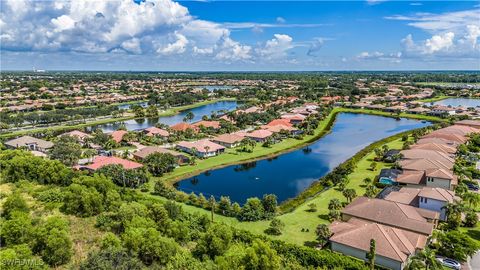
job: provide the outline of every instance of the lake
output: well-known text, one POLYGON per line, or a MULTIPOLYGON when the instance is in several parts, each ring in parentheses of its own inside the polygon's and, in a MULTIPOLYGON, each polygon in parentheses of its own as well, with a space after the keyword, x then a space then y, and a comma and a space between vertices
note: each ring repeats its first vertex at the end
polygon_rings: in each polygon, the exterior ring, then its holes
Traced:
POLYGON ((192 122, 200 121, 204 115, 210 116, 212 113, 222 111, 224 110, 229 111, 236 109, 237 105, 237 101, 219 101, 214 103, 200 106, 198 107, 182 111, 176 115, 150 118, 133 119, 129 120, 104 124, 91 127, 94 128, 99 128, 103 130, 103 132, 111 132, 117 130, 122 124, 125 124, 127 130, 136 130, 148 128, 154 126, 159 123, 167 124, 168 125, 172 125, 183 121, 183 119, 188 112, 192 112, 194 115, 192 122))
POLYGON ((435 102, 432 104, 437 105, 450 106, 455 107, 459 106, 468 107, 475 107, 480 106, 480 99, 462 98, 449 98, 435 102))
POLYGON ((273 158, 238 165, 234 165, 210 171, 181 181, 175 184, 177 188, 185 192, 203 193, 207 198, 212 195, 219 199, 221 195, 229 196, 231 200, 242 204, 250 197, 261 197, 265 194, 275 194, 280 202, 297 195, 312 183, 329 172, 337 166, 371 143, 401 132, 426 126, 431 124, 415 120, 405 119, 396 120, 392 118, 362 114, 340 113, 337 118, 330 133, 308 146, 273 158))

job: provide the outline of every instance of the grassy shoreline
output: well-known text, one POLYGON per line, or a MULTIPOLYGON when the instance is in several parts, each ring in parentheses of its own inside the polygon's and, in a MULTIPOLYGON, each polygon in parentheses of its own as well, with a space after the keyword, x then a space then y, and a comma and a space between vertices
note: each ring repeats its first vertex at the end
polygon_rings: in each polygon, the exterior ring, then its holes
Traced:
MULTIPOLYGON (((141 119, 133 116, 128 116, 116 118, 111 118, 93 121, 85 123, 73 125, 62 125, 47 127, 43 127, 34 129, 26 130, 22 130, 1 134, 0 138, 7 138, 40 132, 46 130, 51 130, 55 131, 62 130, 68 131, 69 130, 80 129, 86 127, 116 122, 137 119, 141 119)), ((176 115, 182 111, 214 103, 224 101, 234 101, 234 98, 222 98, 216 99, 203 101, 188 105, 176 107, 171 108, 163 112, 159 113, 158 117, 163 117, 176 115)))
MULTIPOLYGON (((224 154, 203 160, 198 160, 196 166, 185 166, 176 169, 172 172, 161 177, 169 184, 173 184, 189 177, 197 175, 210 170, 222 168, 227 166, 256 161, 270 158, 299 149, 312 143, 329 133, 336 119, 337 114, 342 113, 358 113, 396 118, 396 114, 380 111, 364 109, 338 108, 334 108, 331 112, 325 119, 321 121, 319 125, 315 131, 314 135, 306 136, 303 140, 291 139, 287 139, 268 148, 263 147, 258 143, 251 153, 237 152, 229 148, 224 154)), ((399 117, 436 122, 448 121, 447 120, 431 116, 411 114, 402 113, 399 117)))

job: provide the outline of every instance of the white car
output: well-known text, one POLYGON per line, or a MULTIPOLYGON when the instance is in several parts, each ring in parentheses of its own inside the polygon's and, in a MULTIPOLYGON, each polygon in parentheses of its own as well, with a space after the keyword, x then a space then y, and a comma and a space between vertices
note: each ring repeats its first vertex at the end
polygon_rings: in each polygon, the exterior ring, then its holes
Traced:
POLYGON ((461 270, 461 264, 458 262, 454 260, 449 258, 439 257, 437 255, 436 260, 438 261, 444 266, 452 269, 461 270))

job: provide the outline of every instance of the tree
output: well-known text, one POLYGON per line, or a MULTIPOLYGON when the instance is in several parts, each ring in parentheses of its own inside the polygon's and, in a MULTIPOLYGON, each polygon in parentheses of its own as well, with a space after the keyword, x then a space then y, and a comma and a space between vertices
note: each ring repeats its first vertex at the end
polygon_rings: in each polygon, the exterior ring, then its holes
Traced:
POLYGON ((478 222, 478 216, 476 212, 474 211, 468 211, 465 216, 465 220, 464 223, 466 227, 475 227, 478 222))
POLYGON ((177 164, 177 160, 172 154, 168 153, 161 153, 157 152, 149 155, 145 158, 144 163, 147 167, 149 172, 154 176, 158 176, 157 177, 161 176, 165 173, 173 171, 173 170, 177 164))
POLYGON ((58 160, 67 166, 72 166, 77 164, 82 154, 81 146, 76 138, 71 136, 65 135, 60 137, 58 141, 53 146, 49 153, 51 158, 58 160))
POLYGON ((214 217, 214 215, 216 203, 215 197, 212 194, 209 199, 209 206, 211 210, 211 220, 213 223, 214 217))
POLYGON ((453 230, 446 233, 440 235, 438 238, 440 244, 438 250, 441 255, 458 260, 462 262, 466 261, 468 257, 476 253, 480 247, 478 243, 466 234, 456 230, 453 230))
POLYGON ((320 245, 322 248, 327 242, 331 235, 331 232, 327 224, 319 224, 317 227, 315 232, 320 245))
POLYGON ((284 230, 285 225, 280 219, 276 218, 274 218, 270 223, 269 227, 266 231, 266 233, 274 235, 281 235, 282 233, 283 228, 284 230))
POLYGON ((194 250, 194 254, 200 257, 206 255, 212 259, 216 257, 224 254, 228 249, 233 239, 233 235, 230 227, 217 224, 213 224, 207 231, 200 239, 197 245, 194 250))
POLYGON ((231 202, 229 197, 227 196, 221 196, 220 199, 218 206, 219 212, 220 210, 222 214, 227 215, 225 214, 230 214, 231 208, 231 202))
POLYGON ((36 228, 34 237, 35 241, 34 245, 34 251, 38 252, 42 259, 51 266, 58 266, 68 262, 73 254, 72 249, 72 244, 68 232, 68 225, 65 220, 57 216, 53 216, 48 218, 36 228))
POLYGON ((476 207, 479 205, 480 205, 480 195, 477 193, 471 192, 467 192, 463 194, 463 199, 471 208, 476 207))
POLYGON ((146 112, 146 116, 149 117, 157 117, 158 115, 158 110, 156 106, 155 105, 151 105, 147 107, 146 112))
POLYGON ((331 210, 340 210, 342 207, 342 205, 339 199, 335 198, 333 199, 331 199, 328 205, 328 209, 331 210))
POLYGON ((365 196, 370 197, 368 198, 373 198, 375 197, 377 193, 377 188, 373 185, 371 184, 367 186, 365 192, 365 196))
POLYGON ((240 213, 239 218, 241 221, 254 221, 259 220, 264 218, 265 213, 263 205, 261 201, 257 198, 249 198, 243 207, 240 213))
POLYGON ((87 258, 80 266, 80 270, 88 270, 92 269, 107 270, 140 270, 144 268, 144 267, 140 260, 134 257, 124 249, 118 248, 109 248, 105 249, 96 250, 90 253, 87 258))
POLYGON ((22 244, 9 247, 3 247, 0 251, 0 261, 2 264, 2 270, 45 270, 49 269, 45 263, 40 259, 34 255, 27 244, 22 244), (29 262, 27 263, 8 263, 10 262, 29 262))
POLYGON ((363 180, 363 181, 366 186, 370 185, 373 181, 372 180, 372 179, 368 177, 363 180))
POLYGON ((376 169, 377 165, 377 164, 374 160, 370 165, 370 170, 373 171, 376 169))
POLYGON ((33 233, 32 221, 28 213, 24 212, 14 211, 10 213, 9 219, 3 222, 2 229, 0 232, 1 240, 8 246, 9 246, 27 243, 30 241, 33 233))
POLYGON ((194 118, 194 114, 192 113, 194 112, 188 111, 183 119, 184 122, 189 122, 193 120, 194 118))
POLYGON ((3 211, 2 216, 8 219, 13 212, 20 212, 27 213, 29 212, 29 208, 25 200, 22 195, 18 192, 13 192, 12 194, 7 197, 3 205, 3 211))
POLYGON ((329 210, 329 212, 328 216, 330 221, 338 220, 339 219, 341 215, 340 211, 332 209, 333 210, 329 210))
POLYGON ((346 198, 348 203, 352 202, 352 201, 357 195, 355 190, 353 189, 345 189, 342 193, 345 198, 346 198))
POLYGON ((86 217, 98 214, 104 210, 103 196, 94 188, 74 183, 67 187, 64 193, 63 205, 61 209, 64 213, 71 214, 82 217, 86 217))
POLYGON ((436 259, 435 252, 431 249, 427 247, 426 248, 420 251, 414 256, 412 257, 410 262, 407 268, 408 270, 421 269, 441 270, 443 268, 440 262, 436 259))
POLYGON ((272 194, 267 194, 263 196, 262 200, 262 204, 266 215, 268 216, 272 216, 276 213, 277 209, 277 199, 276 195, 272 194))
POLYGON ((255 239, 252 244, 251 247, 247 248, 245 256, 242 263, 245 267, 245 269, 281 269, 281 260, 280 256, 278 256, 276 251, 267 243, 259 239, 255 239))
POLYGON ((375 259, 376 247, 376 243, 374 239, 371 239, 370 242, 370 249, 368 254, 367 252, 367 257, 369 264, 370 269, 373 270, 375 269, 375 259))
POLYGON ((461 214, 463 210, 463 206, 457 203, 447 203, 446 205, 441 208, 446 210, 447 222, 448 228, 453 230, 457 228, 461 225, 461 214))
POLYGON ((148 182, 148 178, 146 173, 143 168, 133 169, 125 169, 122 165, 116 164, 113 164, 104 166, 97 170, 97 174, 102 174, 112 179, 113 182, 118 185, 124 187, 137 188, 147 182, 148 182))

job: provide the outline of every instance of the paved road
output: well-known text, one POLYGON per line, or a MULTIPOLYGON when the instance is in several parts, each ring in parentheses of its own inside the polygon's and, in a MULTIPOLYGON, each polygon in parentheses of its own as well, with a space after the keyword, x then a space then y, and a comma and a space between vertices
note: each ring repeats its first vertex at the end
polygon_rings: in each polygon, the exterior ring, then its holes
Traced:
POLYGON ((477 252, 471 259, 469 263, 470 265, 470 269, 475 270, 476 270, 480 269, 480 252, 477 252))

